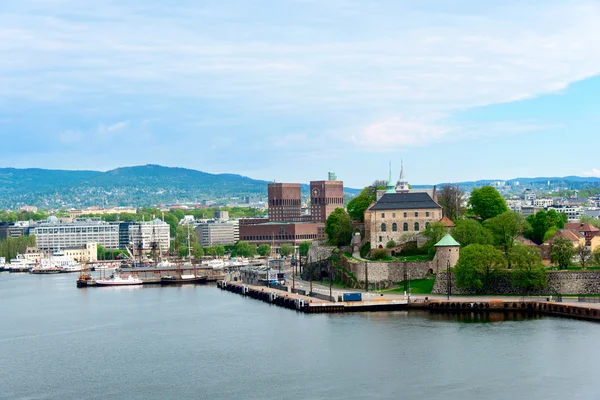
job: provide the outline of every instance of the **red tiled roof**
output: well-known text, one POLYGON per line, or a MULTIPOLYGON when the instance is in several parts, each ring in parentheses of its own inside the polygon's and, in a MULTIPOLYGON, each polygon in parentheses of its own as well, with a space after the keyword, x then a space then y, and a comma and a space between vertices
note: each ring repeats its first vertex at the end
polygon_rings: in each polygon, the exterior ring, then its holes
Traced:
POLYGON ((444 216, 439 222, 443 224, 446 227, 454 227, 455 225, 452 220, 451 221, 448 217, 444 216))
POLYGON ((538 247, 537 244, 530 240, 522 236, 517 236, 516 239, 517 242, 523 245, 530 247, 538 247))
POLYGON ((556 232, 552 237, 548 239, 545 243, 552 243, 556 238, 561 237, 562 237, 573 242, 579 242, 581 238, 582 240, 582 235, 578 232, 574 230, 570 229, 561 229, 556 232))
POLYGON ((571 229, 580 232, 599 232, 600 230, 594 226, 589 223, 569 223, 565 224, 565 229, 571 229))

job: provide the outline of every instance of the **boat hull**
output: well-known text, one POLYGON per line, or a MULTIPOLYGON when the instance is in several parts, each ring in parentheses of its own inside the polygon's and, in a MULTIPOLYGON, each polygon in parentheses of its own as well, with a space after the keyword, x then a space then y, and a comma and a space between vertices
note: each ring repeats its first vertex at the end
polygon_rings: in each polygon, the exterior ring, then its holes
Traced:
POLYGON ((114 282, 100 281, 96 281, 95 285, 98 286, 127 286, 140 285, 144 283, 141 281, 130 281, 114 282))
POLYGON ((30 271, 32 275, 33 274, 57 274, 63 272, 59 269, 44 269, 38 270, 34 269, 30 271))
POLYGON ((171 278, 165 277, 161 278, 161 285, 171 285, 194 284, 204 284, 208 281, 206 276, 201 276, 203 277, 185 278, 187 279, 175 278, 171 278))

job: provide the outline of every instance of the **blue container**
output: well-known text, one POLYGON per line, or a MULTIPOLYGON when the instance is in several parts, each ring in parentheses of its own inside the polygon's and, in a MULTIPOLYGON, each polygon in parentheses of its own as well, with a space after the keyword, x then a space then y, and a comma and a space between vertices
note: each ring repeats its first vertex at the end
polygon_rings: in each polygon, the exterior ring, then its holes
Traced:
POLYGON ((344 302, 357 301, 362 301, 362 294, 360 293, 344 293, 343 296, 343 300, 344 302))

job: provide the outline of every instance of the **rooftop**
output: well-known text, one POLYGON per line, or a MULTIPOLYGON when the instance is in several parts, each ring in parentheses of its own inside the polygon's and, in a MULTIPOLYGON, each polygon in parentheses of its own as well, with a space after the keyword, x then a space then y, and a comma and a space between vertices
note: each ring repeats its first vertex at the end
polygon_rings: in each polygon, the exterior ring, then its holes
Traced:
POLYGON ((446 234, 439 242, 434 245, 434 247, 453 247, 460 246, 460 245, 450 234, 446 234))
POLYGON ((406 192, 408 193, 385 193, 378 202, 369 209, 376 211, 381 210, 419 209, 441 209, 441 207, 433 200, 429 194, 420 192, 421 193, 406 192))

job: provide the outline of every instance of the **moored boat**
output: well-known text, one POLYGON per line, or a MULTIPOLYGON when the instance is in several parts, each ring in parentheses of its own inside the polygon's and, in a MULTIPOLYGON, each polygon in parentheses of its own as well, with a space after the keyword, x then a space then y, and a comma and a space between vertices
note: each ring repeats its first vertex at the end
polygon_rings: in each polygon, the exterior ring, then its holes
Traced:
POLYGON ((38 267, 33 267, 30 271, 31 274, 57 274, 62 272, 61 268, 50 266, 51 267, 46 267, 36 266, 38 267))
POLYGON ((8 265, 8 271, 12 273, 23 272, 28 273, 34 266, 38 265, 35 262, 28 260, 19 254, 15 259, 12 259, 8 265))
POLYGON ((98 286, 122 286, 139 285, 143 284, 143 281, 139 279, 136 275, 130 275, 124 278, 119 275, 112 274, 110 278, 106 279, 97 279, 94 283, 98 286))
POLYGON ((78 277, 77 282, 77 287, 80 288, 92 286, 97 286, 96 282, 90 274, 82 274, 78 277))
POLYGON ((165 285, 174 284, 199 284, 206 283, 208 277, 205 275, 201 276, 191 275, 173 275, 165 276, 161 278, 161 284, 165 285))

